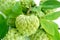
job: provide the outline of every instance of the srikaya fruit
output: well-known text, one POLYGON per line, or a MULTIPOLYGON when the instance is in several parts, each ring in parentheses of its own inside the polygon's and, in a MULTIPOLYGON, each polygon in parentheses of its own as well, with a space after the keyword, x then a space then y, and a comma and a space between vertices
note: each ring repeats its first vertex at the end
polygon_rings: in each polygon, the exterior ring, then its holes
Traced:
POLYGON ((35 33, 39 26, 39 20, 37 16, 33 15, 19 15, 16 19, 16 23, 15 21, 16 27, 17 29, 22 36, 28 36, 35 33))
POLYGON ((49 39, 46 33, 42 30, 38 29, 36 33, 30 36, 30 40, 49 40, 49 39))
POLYGON ((15 28, 11 28, 13 29, 10 29, 6 35, 2 40, 25 40, 25 38, 19 35, 19 33, 15 28))

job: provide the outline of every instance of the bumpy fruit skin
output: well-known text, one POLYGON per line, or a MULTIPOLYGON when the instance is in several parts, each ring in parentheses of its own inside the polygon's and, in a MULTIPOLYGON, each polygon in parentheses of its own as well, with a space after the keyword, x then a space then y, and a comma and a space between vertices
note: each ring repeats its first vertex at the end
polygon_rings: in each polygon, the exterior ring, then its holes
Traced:
POLYGON ((25 38, 19 35, 19 34, 16 29, 12 28, 13 29, 10 29, 6 35, 2 40, 25 40, 25 38))
POLYGON ((37 16, 31 15, 30 16, 24 15, 20 15, 16 18, 16 22, 14 23, 16 23, 16 27, 18 31, 19 31, 21 35, 26 36, 28 36, 35 33, 39 26, 39 18, 38 20, 37 16))
POLYGON ((38 31, 34 34, 30 36, 30 40, 49 40, 49 39, 46 33, 44 32, 42 31, 44 30, 36 30, 38 31))

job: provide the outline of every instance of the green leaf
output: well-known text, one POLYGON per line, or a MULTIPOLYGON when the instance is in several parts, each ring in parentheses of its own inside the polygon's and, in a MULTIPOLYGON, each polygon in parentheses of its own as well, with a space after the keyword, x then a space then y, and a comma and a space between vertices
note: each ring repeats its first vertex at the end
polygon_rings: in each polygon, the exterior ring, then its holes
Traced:
POLYGON ((21 2, 16 2, 15 5, 13 5, 12 9, 8 11, 7 9, 8 13, 7 11, 8 15, 8 25, 11 26, 15 27, 15 20, 18 15, 22 14, 22 7, 20 3, 21 2))
POLYGON ((41 11, 41 7, 39 6, 37 7, 32 7, 31 9, 32 13, 33 13, 39 17, 39 18, 44 16, 45 14, 41 11))
POLYGON ((56 0, 46 0, 49 1, 58 1, 56 0))
POLYGON ((55 26, 57 30, 58 28, 57 24, 56 24, 53 22, 43 19, 41 21, 42 28, 49 34, 54 36, 55 30, 56 29, 54 28, 55 26))
POLYGON ((60 18, 60 11, 58 12, 50 13, 45 16, 45 19, 52 20, 54 20, 58 18, 59 16, 60 18))
POLYGON ((37 7, 32 7, 31 10, 37 12, 41 11, 41 7, 39 6, 37 7))
POLYGON ((16 15, 22 14, 22 7, 20 3, 21 2, 16 2, 12 9, 13 13, 18 14, 16 15))
POLYGON ((50 35, 53 40, 60 40, 59 35, 58 29, 58 25, 55 23, 51 21, 45 20, 47 19, 42 19, 41 21, 41 25, 44 30, 50 35))
POLYGON ((56 1, 47 1, 42 4, 42 8, 47 9, 51 9, 60 7, 60 2, 56 1))
POLYGON ((60 37, 60 32, 59 34, 59 39, 60 37))
POLYGON ((55 35, 53 36, 54 40, 60 40, 59 33, 57 29, 56 28, 55 26, 55 35))
POLYGON ((1 39, 5 36, 8 31, 9 26, 8 28, 7 24, 7 20, 1 15, 0 16, 0 39, 1 39))

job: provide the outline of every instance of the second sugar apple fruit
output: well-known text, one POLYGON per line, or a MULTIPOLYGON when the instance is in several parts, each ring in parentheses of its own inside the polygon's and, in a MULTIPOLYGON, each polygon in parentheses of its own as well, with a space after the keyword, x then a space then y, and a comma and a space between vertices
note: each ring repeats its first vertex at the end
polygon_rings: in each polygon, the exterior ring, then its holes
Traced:
POLYGON ((37 16, 33 15, 20 15, 16 18, 16 22, 14 23, 16 23, 16 27, 18 31, 19 31, 22 36, 30 36, 30 35, 35 33, 39 26, 39 20, 37 16))
POLYGON ((38 29, 36 33, 30 36, 30 40, 49 40, 48 36, 47 35, 44 30, 40 29, 38 29))
POLYGON ((10 29, 6 35, 2 40, 25 40, 25 38, 19 34, 19 33, 15 28, 11 28, 13 29, 10 29))

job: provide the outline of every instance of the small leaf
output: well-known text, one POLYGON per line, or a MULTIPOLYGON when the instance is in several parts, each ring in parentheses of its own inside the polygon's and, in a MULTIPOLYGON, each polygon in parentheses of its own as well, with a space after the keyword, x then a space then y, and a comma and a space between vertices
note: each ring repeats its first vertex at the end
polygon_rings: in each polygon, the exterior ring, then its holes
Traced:
POLYGON ((48 14, 44 17, 46 18, 44 19, 53 20, 57 19, 60 15, 60 11, 58 12, 56 12, 48 14))
POLYGON ((41 11, 41 7, 40 6, 38 7, 32 7, 31 10, 33 14, 34 12, 36 16, 37 15, 39 18, 44 16, 45 14, 41 11))
POLYGON ((41 11, 41 7, 39 6, 37 7, 32 7, 31 10, 34 11, 38 12, 41 11))
POLYGON ((22 7, 20 3, 18 2, 16 2, 12 9, 13 12, 17 14, 21 14, 22 12, 22 7))

